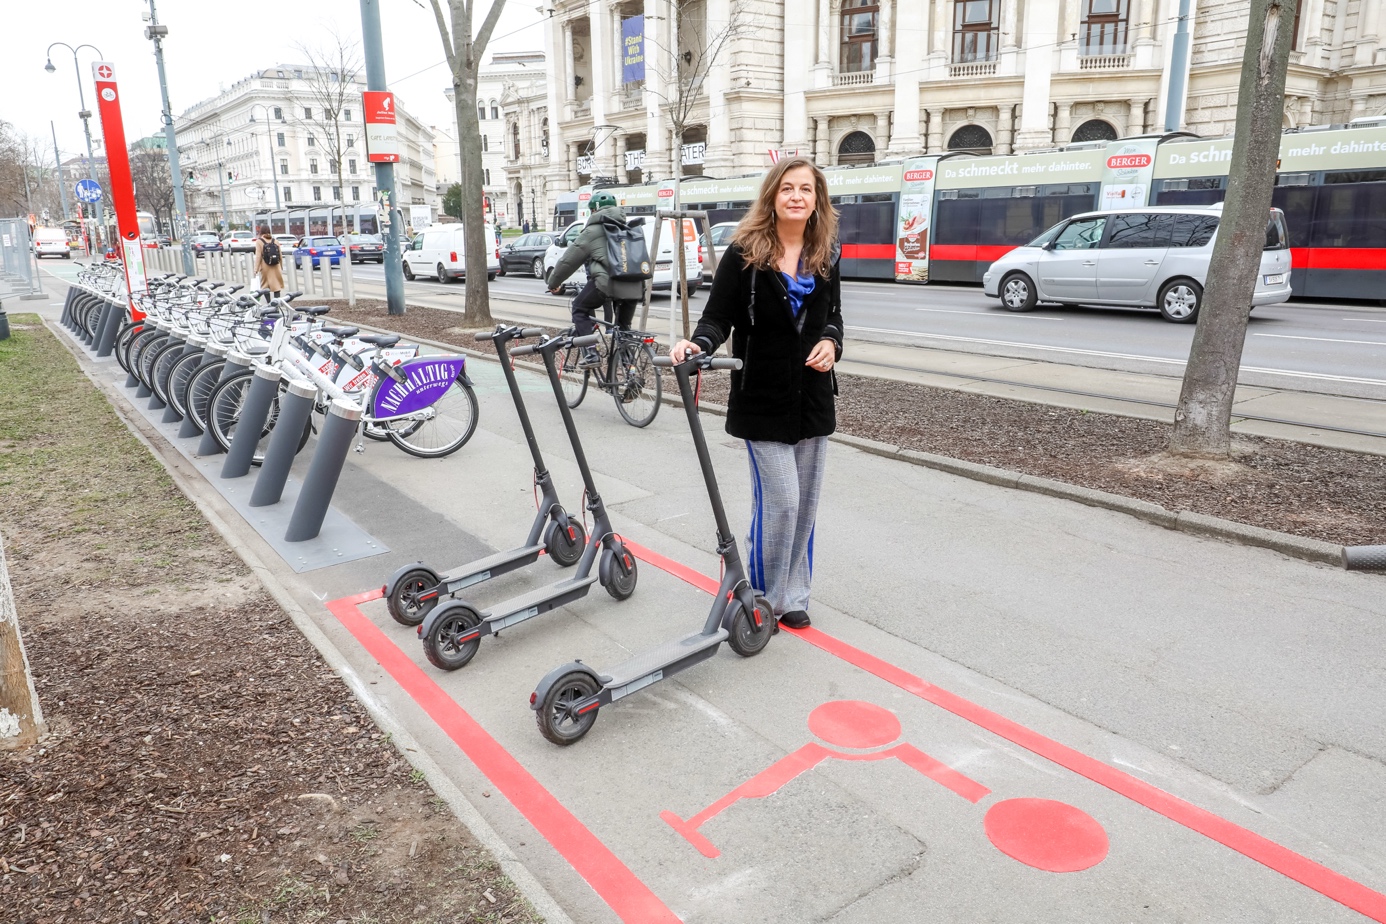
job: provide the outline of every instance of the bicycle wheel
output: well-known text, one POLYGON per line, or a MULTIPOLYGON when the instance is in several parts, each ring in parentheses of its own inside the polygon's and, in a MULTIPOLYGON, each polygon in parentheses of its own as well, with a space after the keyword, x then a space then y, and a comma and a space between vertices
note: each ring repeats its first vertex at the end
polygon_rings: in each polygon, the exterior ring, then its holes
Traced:
POLYGON ((183 393, 184 412, 200 429, 205 430, 207 421, 207 410, 212 392, 218 383, 225 365, 225 360, 221 359, 198 369, 189 377, 183 393))
POLYGON ((182 341, 175 341, 171 339, 153 358, 151 365, 151 388, 162 402, 169 404, 168 387, 171 373, 174 365, 182 356, 188 345, 182 341))
MULTIPOLYGON (((228 450, 238 428, 240 414, 255 374, 251 369, 236 374, 217 385, 209 398, 207 414, 208 424, 216 440, 223 450, 228 450)), ((276 425, 280 409, 278 392, 272 401, 255 450, 252 456, 252 465, 260 465, 263 461, 270 437, 276 425)), ((306 445, 311 429, 311 417, 305 424, 296 452, 301 450, 306 445)), ((281 394, 285 387, 281 385, 281 394)))
POLYGON ((654 420, 660 406, 662 393, 661 376, 653 364, 654 352, 652 346, 639 342, 627 342, 620 343, 614 368, 612 393, 619 413, 630 425, 642 429, 654 420))
POLYGON ((388 438, 406 453, 423 458, 440 458, 451 454, 467 442, 475 431, 478 419, 478 403, 473 389, 459 379, 453 382, 446 393, 426 410, 432 413, 427 419, 389 422, 388 438))
POLYGON ((165 401, 181 416, 188 416, 186 400, 188 383, 201 364, 206 355, 199 351, 182 355, 173 365, 167 380, 165 401))
POLYGON ((592 370, 585 368, 579 366, 581 351, 578 347, 570 347, 568 349, 556 355, 555 359, 565 398, 569 408, 576 409, 582 402, 585 396, 592 370))
POLYGON ((135 338, 130 347, 129 351, 127 371, 139 378, 140 359, 146 349, 165 334, 153 328, 147 328, 135 338))
POLYGON ((137 376, 145 386, 153 390, 153 381, 152 374, 154 361, 158 354, 169 342, 169 335, 163 334, 158 338, 152 341, 141 351, 139 360, 135 367, 137 376))
POLYGON ((136 322, 127 322, 118 333, 114 350, 114 354, 120 367, 128 373, 130 369, 128 352, 131 345, 140 332, 140 325, 136 322))

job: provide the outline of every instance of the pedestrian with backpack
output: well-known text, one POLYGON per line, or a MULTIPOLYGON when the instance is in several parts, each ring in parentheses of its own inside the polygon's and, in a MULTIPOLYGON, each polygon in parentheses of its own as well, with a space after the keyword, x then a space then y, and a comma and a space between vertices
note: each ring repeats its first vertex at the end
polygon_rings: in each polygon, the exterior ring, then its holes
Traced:
POLYGON ((835 430, 836 361, 841 357, 843 336, 837 238, 837 214, 830 203, 826 177, 808 158, 782 158, 767 174, 754 204, 740 223, 718 267, 705 309, 691 340, 680 340, 670 352, 675 363, 691 354, 714 352, 730 339, 732 356, 742 360, 743 368, 731 374, 725 429, 747 443, 754 503, 746 548, 752 586, 764 593, 780 621, 792 628, 807 627, 817 502, 823 481, 828 435, 835 430))
MULTIPOLYGON (((592 211, 583 229, 567 248, 545 280, 552 294, 561 294, 563 282, 582 266, 587 267, 588 282, 571 303, 571 317, 578 337, 595 331, 595 310, 610 301, 615 309, 616 324, 622 329, 629 329, 637 303, 643 300, 645 280, 652 278, 652 266, 642 227, 629 225, 614 195, 606 191, 597 191, 588 203, 592 211)), ((584 349, 580 362, 581 366, 597 366, 601 360, 594 346, 584 349)))
POLYGON ((284 281, 282 267, 282 252, 279 244, 274 238, 269 227, 260 226, 255 246, 254 273, 260 277, 260 289, 270 290, 276 298, 284 288, 284 281))

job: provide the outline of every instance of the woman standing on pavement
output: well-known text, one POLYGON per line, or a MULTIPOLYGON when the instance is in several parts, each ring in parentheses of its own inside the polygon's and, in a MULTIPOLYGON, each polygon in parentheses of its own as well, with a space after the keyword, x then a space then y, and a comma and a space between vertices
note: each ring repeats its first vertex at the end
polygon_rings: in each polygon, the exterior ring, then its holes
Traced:
POLYGON ((275 296, 279 296, 284 287, 282 267, 282 249, 273 237, 269 228, 261 225, 255 244, 254 273, 260 277, 260 288, 270 290, 275 296), (269 255, 265 254, 269 247, 269 255))
POLYGON ((782 623, 795 629, 808 626, 815 515, 824 472, 827 438, 835 429, 836 378, 832 370, 842 351, 843 323, 841 314, 836 211, 831 207, 825 175, 807 158, 783 158, 766 176, 754 205, 742 221, 717 271, 705 310, 691 340, 680 340, 670 353, 677 363, 691 354, 716 351, 730 337, 732 355, 744 362, 741 371, 732 373, 726 425, 727 432, 746 441, 752 477, 753 509, 746 549, 751 583, 764 592, 782 623))

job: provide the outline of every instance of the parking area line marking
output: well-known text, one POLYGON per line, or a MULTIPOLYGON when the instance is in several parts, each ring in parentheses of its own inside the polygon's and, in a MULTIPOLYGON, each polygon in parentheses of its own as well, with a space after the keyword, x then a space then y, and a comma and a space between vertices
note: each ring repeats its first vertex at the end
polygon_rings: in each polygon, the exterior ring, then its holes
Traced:
POLYGON ((329 602, 326 606, 374 659, 384 668, 538 832, 547 840, 626 924, 678 924, 679 918, 618 858, 489 733, 358 609, 361 604, 383 597, 378 589, 329 602))
MULTIPOLYGON (((797 630, 784 627, 784 632, 950 713, 1214 841, 1381 924, 1386 924, 1386 896, 1237 824, 966 699, 814 627, 797 630)), ((620 917, 625 922, 675 922, 679 920, 647 886, 389 638, 359 610, 359 604, 382 598, 379 589, 329 602, 327 607, 365 648, 620 917)), ((637 558, 711 595, 720 586, 712 577, 624 538, 623 543, 637 558)))
POLYGON ((914 311, 936 313, 949 313, 991 318, 1010 318, 1026 320, 1061 321, 1065 318, 1032 315, 1028 314, 1009 313, 1002 315, 984 311, 971 311, 951 309, 921 308, 915 308, 914 311))
POLYGON ((1256 332, 1253 336, 1272 338, 1323 342, 1386 346, 1386 342, 1378 341, 1368 341, 1349 339, 1342 339, 1306 336, 1288 335, 1281 335, 1256 332))

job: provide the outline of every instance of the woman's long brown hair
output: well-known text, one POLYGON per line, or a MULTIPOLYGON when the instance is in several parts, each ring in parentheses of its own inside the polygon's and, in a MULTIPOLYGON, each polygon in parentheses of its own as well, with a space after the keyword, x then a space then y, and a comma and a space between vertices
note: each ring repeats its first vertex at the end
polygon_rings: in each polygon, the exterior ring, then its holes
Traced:
POLYGON ((801 264, 804 269, 825 277, 831 273, 832 250, 837 237, 838 219, 836 210, 832 207, 825 175, 810 159, 800 156, 783 158, 767 172, 755 202, 734 233, 733 240, 742 250, 746 264, 762 269, 775 269, 785 252, 776 227, 775 203, 780 186, 787 172, 800 167, 808 167, 814 175, 815 207, 805 228, 801 264))

